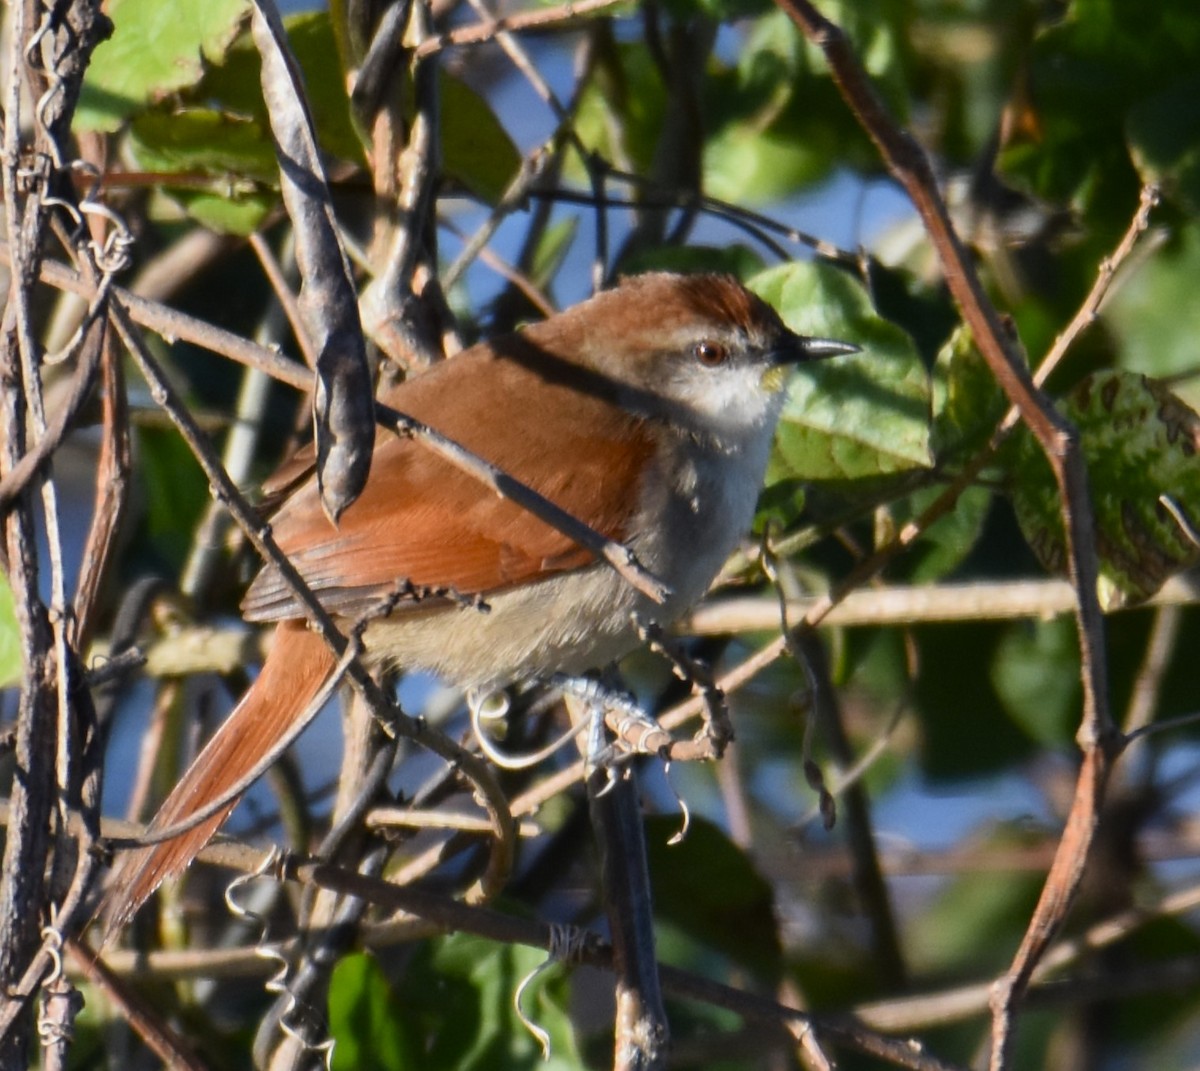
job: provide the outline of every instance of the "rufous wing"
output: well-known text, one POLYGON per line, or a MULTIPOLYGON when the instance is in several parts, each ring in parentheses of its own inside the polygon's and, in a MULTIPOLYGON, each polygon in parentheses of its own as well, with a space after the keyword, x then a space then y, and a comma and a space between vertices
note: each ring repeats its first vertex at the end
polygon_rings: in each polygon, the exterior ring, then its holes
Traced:
MULTIPOLYGON (((276 541, 329 611, 351 618, 370 611, 374 603, 410 584, 419 589, 450 589, 463 596, 493 593, 543 576, 585 566, 593 560, 590 552, 418 442, 386 433, 380 436, 366 488, 334 526, 321 509, 314 480, 309 480, 292 493, 270 522, 276 541)), ((395 406, 476 453, 610 538, 623 541, 638 503, 642 472, 654 460, 650 428, 596 395, 573 391, 516 360, 500 357, 489 347, 479 347, 406 384, 389 399, 395 406)), ((268 566, 256 579, 242 604, 248 620, 280 620, 303 615, 302 608, 276 571, 268 566)))

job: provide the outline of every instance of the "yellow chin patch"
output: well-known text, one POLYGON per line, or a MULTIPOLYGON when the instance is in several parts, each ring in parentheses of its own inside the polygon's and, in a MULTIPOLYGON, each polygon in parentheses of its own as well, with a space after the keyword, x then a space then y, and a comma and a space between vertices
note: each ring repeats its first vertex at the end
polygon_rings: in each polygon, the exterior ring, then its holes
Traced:
POLYGON ((777 393, 783 388, 787 381, 790 368, 784 365, 775 365, 764 371, 761 378, 761 384, 764 390, 769 393, 777 393))

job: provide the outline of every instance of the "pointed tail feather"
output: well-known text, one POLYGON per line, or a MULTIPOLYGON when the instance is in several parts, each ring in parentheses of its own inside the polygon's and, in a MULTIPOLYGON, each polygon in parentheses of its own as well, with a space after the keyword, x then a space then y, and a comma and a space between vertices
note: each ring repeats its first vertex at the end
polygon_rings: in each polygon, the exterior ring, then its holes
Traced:
MULTIPOLYGON (((151 832, 179 824, 239 784, 281 740, 314 699, 336 666, 334 657, 322 639, 299 622, 280 623, 271 650, 258 678, 171 792, 149 826, 151 832)), ((236 805, 236 799, 193 828, 175 838, 122 854, 117 862, 101 911, 106 917, 103 939, 105 943, 127 922, 161 882, 182 872, 214 835, 236 805)))

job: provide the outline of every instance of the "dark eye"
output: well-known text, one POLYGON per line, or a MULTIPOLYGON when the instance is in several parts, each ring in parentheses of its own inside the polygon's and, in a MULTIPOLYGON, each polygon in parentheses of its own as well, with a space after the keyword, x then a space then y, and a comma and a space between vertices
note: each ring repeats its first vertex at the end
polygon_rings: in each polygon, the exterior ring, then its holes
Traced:
POLYGON ((714 367, 721 364, 726 360, 728 353, 727 348, 722 343, 711 340, 703 340, 696 343, 693 347, 693 354, 700 363, 708 367, 714 367))

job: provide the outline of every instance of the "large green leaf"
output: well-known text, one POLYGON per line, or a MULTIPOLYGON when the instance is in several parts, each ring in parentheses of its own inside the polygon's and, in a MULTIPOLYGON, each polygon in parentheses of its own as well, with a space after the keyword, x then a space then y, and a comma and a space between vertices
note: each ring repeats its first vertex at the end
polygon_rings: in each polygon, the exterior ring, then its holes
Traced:
POLYGON ((550 971, 527 987, 521 1010, 550 1035, 551 1057, 543 1060, 540 1044, 519 1020, 512 1000, 521 981, 546 961, 546 954, 536 949, 499 944, 464 934, 456 934, 426 943, 409 962, 396 984, 389 981, 373 958, 364 954, 346 957, 335 971, 329 999, 331 1035, 335 1040, 333 1067, 398 1069, 453 1068, 457 1071, 523 1070, 570 1071, 582 1065, 565 1004, 566 995, 562 971, 550 971))
POLYGON ((523 1011, 550 1036, 551 1056, 543 1060, 540 1044, 519 1020, 513 1003, 516 990, 524 978, 546 962, 546 952, 518 945, 503 945, 465 934, 457 934, 436 942, 430 966, 436 977, 448 980, 470 1002, 466 1012, 475 1029, 462 1032, 455 1006, 443 1008, 437 1037, 426 1051, 428 1059, 423 1067, 453 1067, 460 1071, 488 1071, 492 1069, 568 1071, 582 1065, 565 1002, 566 994, 561 971, 551 970, 528 987, 523 1000, 523 1011), (450 1050, 462 1053, 448 1060, 450 1050))
MULTIPOLYGON (((1061 406, 1079 430, 1088 467, 1095 514, 1096 545, 1100 556, 1100 598, 1106 609, 1149 598, 1170 576, 1200 560, 1196 534, 1200 527, 1200 417, 1158 382, 1131 372, 1100 372, 1083 380, 1061 406)), ((1065 553, 1057 487, 1047 461, 1030 433, 1023 431, 1014 453, 1014 503, 1023 534, 1048 570, 1062 571, 1065 553)))
POLYGON ((845 273, 823 264, 796 262, 771 269, 750 280, 749 286, 777 308, 790 328, 806 335, 837 338, 863 346, 863 352, 802 366, 794 373, 779 430, 768 480, 838 481, 907 473, 932 466, 929 434, 930 380, 910 338, 900 328, 877 317, 863 288, 845 273))
POLYGON ((772 11, 750 25, 734 66, 724 67, 714 64, 706 82, 704 108, 703 186, 707 194, 731 202, 770 202, 829 177, 835 160, 850 147, 866 146, 849 113, 839 104, 835 87, 824 74, 823 66, 783 11, 772 11))
POLYGON ((721 829, 704 819, 692 818, 687 835, 679 843, 670 843, 679 829, 678 816, 663 816, 646 820, 647 849, 656 916, 672 923, 706 947, 719 950, 766 982, 777 983, 783 965, 772 889, 749 858, 721 829))
MULTIPOLYGON (((441 114, 440 134, 444 172, 480 197, 494 203, 508 186, 520 166, 520 153, 486 101, 461 80, 443 71, 440 76, 441 114)), ((350 103, 339 67, 330 65, 337 52, 333 28, 327 10, 296 14, 285 20, 290 45, 303 73, 306 98, 323 152, 342 160, 361 161, 363 148, 351 118, 350 103)), ((260 84, 259 54, 247 34, 230 47, 227 63, 211 71, 196 91, 197 103, 217 100, 225 111, 239 112, 257 121, 264 130, 265 147, 270 150, 270 137, 260 84)))
POLYGON ((81 129, 115 131, 129 115, 174 93, 197 84, 205 72, 206 63, 219 63, 240 29, 250 6, 246 0, 109 0, 106 9, 114 24, 113 36, 96 48, 85 80, 74 123, 81 129))

